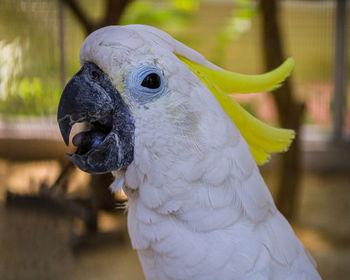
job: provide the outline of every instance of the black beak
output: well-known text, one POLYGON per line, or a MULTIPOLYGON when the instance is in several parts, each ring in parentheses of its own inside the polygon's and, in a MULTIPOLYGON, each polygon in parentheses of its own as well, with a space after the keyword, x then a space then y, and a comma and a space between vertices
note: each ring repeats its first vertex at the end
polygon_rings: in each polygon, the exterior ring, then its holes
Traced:
POLYGON ((72 78, 66 86, 62 94, 59 105, 57 119, 62 136, 66 144, 69 145, 69 138, 72 127, 75 123, 82 122, 89 122, 92 130, 80 133, 73 138, 73 142, 78 148, 74 154, 68 156, 72 162, 84 171, 95 174, 109 172, 129 165, 133 159, 134 137, 134 121, 129 108, 111 82, 106 74, 96 65, 92 63, 86 63, 72 78))

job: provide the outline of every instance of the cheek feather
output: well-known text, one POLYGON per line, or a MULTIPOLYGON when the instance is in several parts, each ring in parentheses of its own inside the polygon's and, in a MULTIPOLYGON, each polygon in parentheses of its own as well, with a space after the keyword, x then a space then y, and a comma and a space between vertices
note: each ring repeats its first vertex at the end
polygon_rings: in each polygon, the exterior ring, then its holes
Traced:
POLYGON ((199 112, 194 112, 196 111, 192 110, 191 106, 184 104, 180 104, 179 106, 173 107, 169 106, 167 109, 167 113, 171 122, 184 134, 191 134, 198 130, 197 128, 198 128, 200 116, 199 112))

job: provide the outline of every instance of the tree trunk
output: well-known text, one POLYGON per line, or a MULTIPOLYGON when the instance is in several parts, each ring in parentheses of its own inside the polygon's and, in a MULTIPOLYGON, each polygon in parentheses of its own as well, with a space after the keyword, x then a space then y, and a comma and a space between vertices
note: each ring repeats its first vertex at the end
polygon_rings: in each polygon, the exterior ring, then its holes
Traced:
POLYGON ((94 232, 98 231, 98 211, 101 209, 108 210, 112 210, 116 208, 117 203, 114 198, 109 188, 114 179, 111 173, 106 173, 108 174, 91 175, 90 183, 91 195, 91 206, 92 208, 90 214, 91 214, 90 219, 86 224, 87 228, 89 232, 94 232))
MULTIPOLYGON (((273 96, 281 125, 286 128, 290 128, 296 130, 296 137, 288 152, 283 154, 281 168, 279 175, 279 191, 277 197, 277 206, 281 212, 285 215, 287 219, 291 220, 296 217, 296 209, 300 185, 301 174, 300 129, 303 120, 303 116, 305 108, 304 104, 296 100, 293 94, 293 89, 290 77, 282 87, 274 91, 273 96)), ((284 60, 284 55, 278 16, 279 12, 276 0, 262 0, 260 2, 262 13, 262 33, 264 57, 266 69, 270 70, 280 65, 284 60)))
POLYGON ((96 30, 100 28, 105 26, 118 24, 123 13, 126 7, 133 0, 105 0, 105 8, 103 16, 101 20, 94 22, 83 10, 76 0, 59 0, 65 3, 78 20, 84 29, 86 34, 87 35, 96 30))

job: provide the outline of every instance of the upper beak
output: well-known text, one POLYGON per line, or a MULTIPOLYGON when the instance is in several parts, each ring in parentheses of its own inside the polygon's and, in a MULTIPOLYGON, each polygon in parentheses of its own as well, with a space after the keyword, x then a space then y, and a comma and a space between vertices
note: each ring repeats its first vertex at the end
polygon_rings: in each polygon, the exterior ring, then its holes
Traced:
POLYGON ((99 79, 102 79, 101 74, 102 70, 95 68, 92 63, 83 66, 81 70, 73 76, 64 89, 59 103, 57 119, 61 133, 66 145, 69 145, 69 137, 72 127, 75 123, 84 121, 91 122, 104 117, 112 113, 115 106, 115 99, 113 95, 100 87, 98 85, 93 79, 96 79, 98 75, 101 75, 99 79))
POLYGON ((113 171, 130 164, 133 159, 134 122, 130 110, 116 89, 111 83, 107 75, 96 65, 92 63, 86 63, 71 79, 66 86, 61 97, 58 109, 57 119, 64 142, 68 145, 70 133, 73 125, 79 122, 87 122, 93 125, 91 130, 80 134, 80 138, 77 152, 72 155, 68 155, 71 160, 80 168, 85 171, 91 173, 103 173, 113 171))

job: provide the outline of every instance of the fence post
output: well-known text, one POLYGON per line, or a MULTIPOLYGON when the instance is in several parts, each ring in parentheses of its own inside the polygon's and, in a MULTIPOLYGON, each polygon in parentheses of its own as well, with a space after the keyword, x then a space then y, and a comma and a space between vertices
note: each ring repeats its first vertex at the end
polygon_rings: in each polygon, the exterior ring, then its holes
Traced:
POLYGON ((335 52, 334 75, 334 84, 333 107, 333 131, 332 136, 334 142, 340 142, 343 138, 343 132, 344 120, 346 105, 346 101, 345 97, 346 91, 346 36, 347 35, 346 28, 346 0, 336 0, 336 12, 335 19, 336 23, 335 27, 336 29, 335 36, 335 52))

